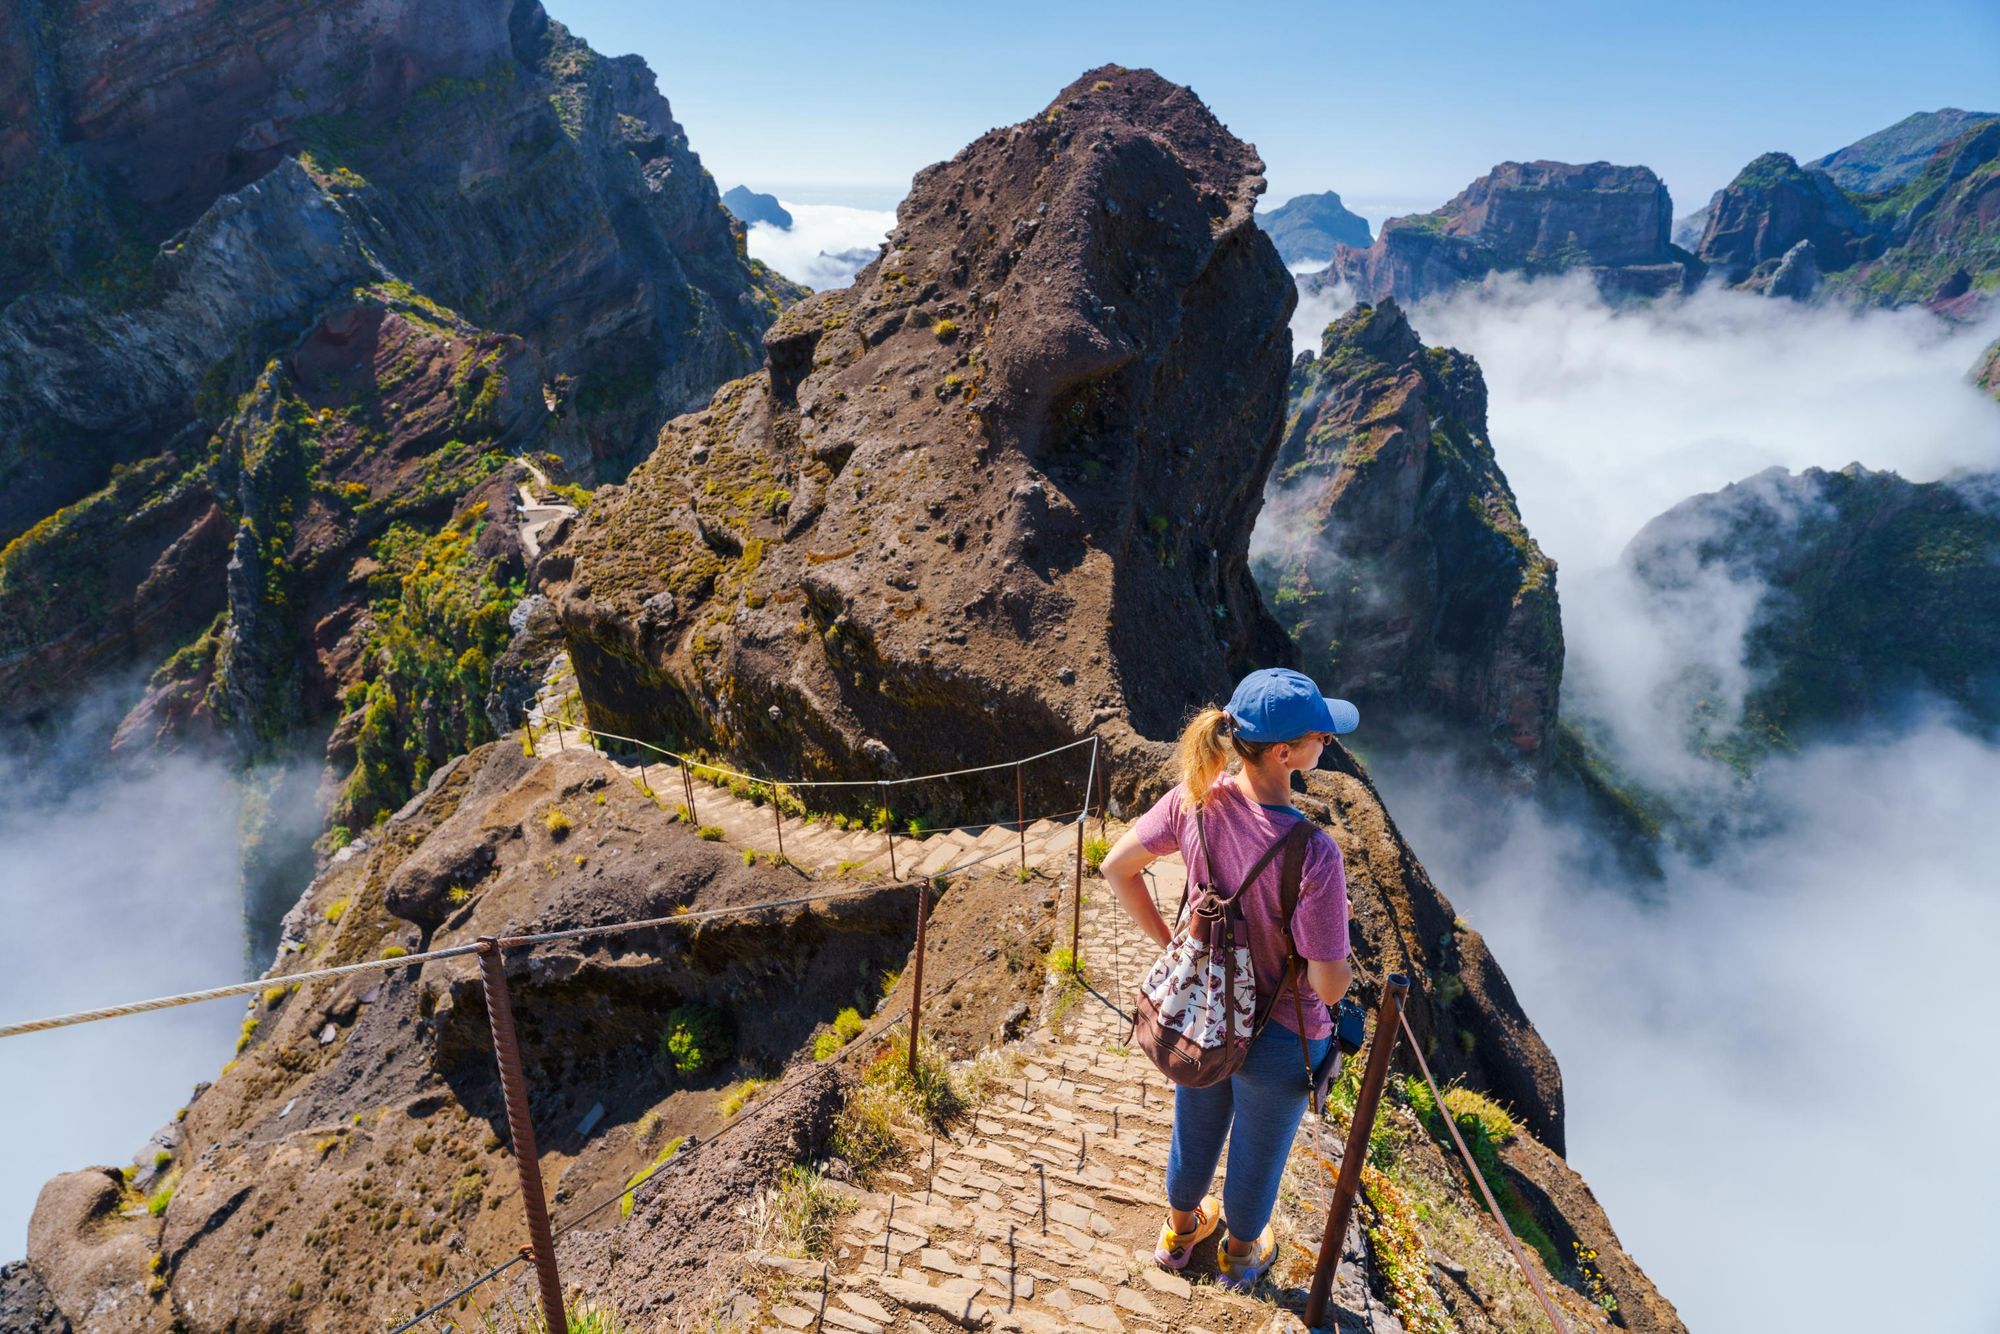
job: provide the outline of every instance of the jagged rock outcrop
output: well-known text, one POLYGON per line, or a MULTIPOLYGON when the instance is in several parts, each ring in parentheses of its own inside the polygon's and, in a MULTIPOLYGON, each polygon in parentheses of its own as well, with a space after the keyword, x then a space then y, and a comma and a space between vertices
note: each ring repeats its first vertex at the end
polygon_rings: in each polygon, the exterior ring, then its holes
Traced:
POLYGON ((1285 430, 1258 531, 1253 569, 1275 613, 1295 643, 1302 667, 1327 687, 1357 700, 1372 730, 1442 741, 1455 736, 1509 763, 1541 763, 1548 755, 1557 709, 1564 650, 1554 566, 1528 535, 1488 437, 1485 382, 1473 358, 1448 348, 1426 348, 1393 300, 1354 309, 1326 328, 1319 354, 1303 353, 1292 370, 1285 430))
POLYGON ((1328 263, 1340 244, 1364 250, 1374 242, 1367 221, 1347 209, 1336 192, 1329 191, 1317 194, 1295 196, 1282 205, 1256 215, 1258 224, 1270 235, 1286 265, 1295 267, 1307 263, 1328 263))
MULTIPOLYGON (((185 651, 122 737, 174 744, 205 698, 227 699, 256 739, 317 720, 356 676, 293 651, 307 632, 348 639, 347 666, 361 643, 347 634, 369 589, 257 619, 278 597, 272 564, 333 557, 393 519, 435 525, 492 469, 475 458, 534 439, 585 478, 629 467, 666 417, 759 363, 761 331, 799 289, 743 256, 741 238, 640 60, 597 56, 531 1, 455 0, 445 8, 340 1, 307 9, 264 2, 172 13, 115 5, 29 6, 0 18, 0 104, 14 110, 0 153, 0 461, 10 480, 0 502, 0 602, 34 605, 0 631, 0 718, 19 722, 94 684, 185 651), (466 400, 416 409, 392 391, 365 405, 357 388, 334 410, 368 414, 337 427, 334 456, 281 483, 335 489, 297 498, 299 531, 262 531, 236 474, 246 437, 276 426, 269 372, 337 342, 358 301, 386 305, 479 360, 505 343, 506 404, 480 399, 483 371, 454 383, 466 400), (183 669, 223 666, 212 692, 183 669), (329 520, 347 503, 360 522, 329 520)), ((378 388, 401 378, 383 361, 378 388)))
POLYGON ((746 226, 758 222, 764 222, 779 228, 791 228, 794 219, 774 195, 752 191, 747 186, 737 185, 724 194, 721 200, 723 206, 735 218, 746 226))
POLYGON ((1663 598, 1718 577, 1763 587, 1742 654, 1751 683, 1735 716, 1689 719, 1689 727, 1716 754, 1748 763, 1770 748, 1789 748, 1836 727, 1849 734, 1926 698, 1945 701, 1983 732, 2000 726, 2000 480, 1989 474, 1967 474, 1925 484, 1852 465, 1836 473, 1812 468, 1795 475, 1778 467, 1676 506, 1641 529, 1623 557, 1645 587, 1663 598))
MULTIPOLYGON (((753 769, 801 776, 888 777, 1003 760, 1095 728, 1106 738, 1113 797, 1126 806, 1157 796, 1170 741, 1194 705, 1224 698, 1242 668, 1292 660, 1289 644, 1263 611, 1245 567, 1248 532, 1278 440, 1290 283, 1249 213, 1258 162, 1187 91, 1144 71, 1090 71, 1032 121, 994 132, 918 178, 888 252, 852 289, 796 305, 772 331, 769 374, 724 388, 707 411, 669 424, 656 457, 598 500, 545 562, 593 726, 666 744, 712 747, 753 769)), ((1485 991, 1490 1032, 1445 1064, 1514 1098, 1546 1144, 1562 1145, 1560 1077, 1544 1045, 1499 990, 1485 991)), ((1456 431, 1484 415, 1469 363, 1403 386, 1409 412, 1456 431)), ((1489 527, 1462 545, 1509 573, 1508 596, 1530 581, 1510 539, 1489 527)), ((1432 961, 1434 932, 1397 944, 1386 921, 1376 938, 1393 956, 1432 961)), ((1352 760, 1355 818, 1393 830, 1352 760)), ((1403 870, 1383 870, 1378 893, 1414 912, 1403 870)), ((960 812, 991 794, 1012 812, 1011 775, 1000 794, 969 785, 952 799, 960 812)), ((1415 866, 1399 837, 1385 831, 1375 862, 1415 866)), ((1560 665, 1552 592, 1520 619, 1545 613, 1560 665)))
POLYGON ((990 133, 917 177, 886 251, 852 286, 793 306, 767 336, 768 371, 725 387, 706 409, 668 424, 656 453, 621 487, 608 490, 545 560, 591 718, 612 733, 717 747, 792 773, 897 774, 958 767, 967 756, 1060 742, 1098 725, 1117 738, 1166 738, 1194 705, 1226 694, 1234 673, 1284 651, 1247 571, 1246 545, 1280 422, 1294 290, 1275 251, 1251 217, 1262 165, 1191 93, 1150 73, 1106 67, 1083 76, 1034 119, 990 133))
POLYGON ((1713 202, 1697 251, 1728 285, 1776 296, 1811 299, 1825 295, 1869 305, 1921 304, 1952 318, 1971 319, 1986 308, 1984 295, 2000 277, 2000 119, 1968 119, 1912 173, 1906 156, 1897 154, 1894 171, 1859 172, 1875 152, 1851 162, 1848 177, 1882 182, 1871 194, 1856 190, 1817 165, 1802 167, 1786 153, 1767 153, 1749 164, 1713 202), (1801 262, 1810 260, 1811 280, 1801 262))
POLYGON ((1702 267, 1669 240, 1673 206, 1666 187, 1649 168, 1537 161, 1501 163, 1437 211, 1388 219, 1369 249, 1339 248, 1330 267, 1300 284, 1311 293, 1346 283, 1360 302, 1372 303, 1391 297, 1408 304, 1501 271, 1532 275, 1587 269, 1607 296, 1651 296, 1690 290, 1700 277, 1702 267))

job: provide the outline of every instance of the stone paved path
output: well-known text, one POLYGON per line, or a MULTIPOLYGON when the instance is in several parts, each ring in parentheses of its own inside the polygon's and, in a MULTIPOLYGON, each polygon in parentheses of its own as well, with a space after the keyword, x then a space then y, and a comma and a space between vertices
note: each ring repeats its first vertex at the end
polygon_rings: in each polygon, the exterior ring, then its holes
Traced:
MULTIPOLYGON (((827 1262, 753 1253, 749 1263, 771 1271, 789 1293, 760 1316, 736 1314, 763 1329, 867 1334, 924 1330, 1100 1331, 1109 1334, 1236 1334, 1302 1328, 1279 1304, 1302 1307, 1304 1292, 1267 1283, 1251 1298, 1213 1286, 1215 1240, 1202 1244, 1184 1276, 1159 1270, 1151 1256, 1163 1209, 1163 1176, 1172 1121, 1172 1087, 1144 1056, 1128 1047, 1130 993, 1157 953, 1119 910, 1103 882, 1087 878, 1079 937, 1087 987, 1065 1006, 1052 980, 1037 1029, 1004 1050, 1014 1058, 1018 1079, 980 1103, 968 1119, 933 1141, 909 1141, 902 1169, 879 1172, 874 1190, 858 1191, 827 1262)), ((819 875, 887 876, 889 856, 883 833, 812 826, 787 818, 783 852, 796 864, 819 875)), ((896 841, 896 865, 902 875, 937 873, 995 852, 1001 868, 1020 856, 1017 832, 996 826, 896 841)), ((776 853, 779 827, 771 810, 706 783, 696 783, 697 823, 718 827, 731 845, 776 853)), ((1333 1312, 1342 1331, 1401 1334, 1401 1327, 1364 1294, 1358 1228, 1350 1230, 1333 1312)), ((1067 928, 1075 874, 1075 825, 1041 820, 1028 829, 1026 861, 1063 883, 1059 928, 1067 928)), ((1184 868, 1176 856, 1156 862, 1149 876, 1157 903, 1171 913, 1185 886, 1184 868)), ((669 806, 682 804, 679 772, 650 764, 643 777, 669 806)), ((1320 1189, 1307 1127, 1295 1151, 1295 1178, 1320 1189)), ((1276 1274, 1300 1272, 1298 1244, 1316 1245, 1318 1236, 1284 1239, 1276 1274)), ((579 731, 567 730, 559 745, 587 745, 579 731)), ((641 779, 637 764, 614 762, 625 777, 641 779)), ((1329 1132, 1322 1147, 1336 1160, 1341 1148, 1329 1132)), ((552 729, 537 744, 559 744, 552 729)))
MULTIPOLYGON (((1053 1030, 1046 1024, 1012 1047, 1019 1075, 934 1147, 916 1143, 902 1171, 883 1172, 840 1230, 824 1286, 819 1262, 752 1257, 794 1279, 791 1297, 772 1308, 766 1328, 879 1334, 883 1331, 972 1329, 1233 1334, 1299 1327, 1276 1306, 1268 1287, 1253 1300, 1213 1286, 1213 1241, 1203 1244, 1184 1276, 1159 1270, 1150 1253, 1162 1215, 1162 1179, 1171 1125, 1171 1088, 1144 1056, 1126 1048, 1130 1020, 1119 1010, 1154 952, 1118 910, 1100 882, 1087 882, 1081 939, 1089 987, 1053 1030)), ((1175 860, 1156 864, 1156 895, 1171 908, 1179 899, 1183 873, 1175 860)), ((1338 1295, 1357 1311, 1365 1301, 1350 1265, 1338 1295)), ((1342 1312, 1341 1329, 1367 1329, 1366 1322, 1342 1312)), ((1377 1311, 1377 1329, 1385 1334, 1396 1326, 1377 1311)), ((1059 850, 1044 855, 1061 874, 1059 850)))

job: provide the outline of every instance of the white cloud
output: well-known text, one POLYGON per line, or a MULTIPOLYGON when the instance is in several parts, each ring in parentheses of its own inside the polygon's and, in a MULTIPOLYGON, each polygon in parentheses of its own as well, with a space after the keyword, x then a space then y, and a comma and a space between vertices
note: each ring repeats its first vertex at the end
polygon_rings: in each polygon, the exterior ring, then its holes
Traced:
MULTIPOLYGON (((1339 283, 1326 290, 1311 294, 1302 289, 1290 323, 1293 357, 1306 350, 1318 353, 1326 326, 1354 305, 1354 294, 1351 285, 1339 283)), ((1318 270, 1293 268, 1294 276, 1318 270)))
POLYGON ((1564 1069, 1572 1162, 1588 1177, 1629 1249, 1697 1330, 1873 1329, 1884 1307, 1855 1297, 1860 1276, 1885 1274, 1884 1245, 1907 1245, 1914 1266, 1889 1296, 1898 1326, 1968 1333, 1991 1326, 1984 1260, 2000 1251, 2000 1168, 1965 1151, 1964 1115, 2000 1094, 2000 1072, 1985 1060, 1985 955, 2000 926, 1990 869, 2000 858, 1990 793, 2000 788, 2000 749, 1963 735, 1932 713, 1896 737, 1828 744, 1767 762, 1750 790, 1690 748, 1690 703, 1705 696, 1726 720, 1751 684, 1741 650, 1763 587, 1686 555, 1665 597, 1643 596, 1617 559, 1638 528, 1678 502, 1774 466, 1838 468, 1851 461, 1926 481, 1959 467, 2000 468, 2000 413, 1962 378, 1994 330, 1952 332, 1920 312, 1847 313, 1706 290, 1685 301, 1614 310, 1579 277, 1530 284, 1507 278, 1411 312, 1422 338, 1475 353, 1488 377, 1492 441, 1537 541, 1560 562, 1566 646, 1564 713, 1589 723, 1629 774, 1718 812, 1726 837, 1705 861, 1668 853, 1664 883, 1626 881, 1591 834, 1428 756, 1379 756, 1375 768, 1391 810, 1434 878, 1485 934, 1564 1069))
POLYGON ((761 221, 748 228, 747 245, 751 256, 766 263, 785 276, 818 290, 849 285, 860 268, 875 258, 878 247, 895 224, 895 211, 867 209, 828 204, 801 204, 786 200, 780 201, 793 218, 793 225, 785 230, 761 221))
POLYGON ((1508 277, 1414 308, 1411 320, 1426 343, 1457 347, 1477 357, 1490 385, 1492 438, 1532 534, 1565 570, 1608 565, 1643 523, 1690 495, 1714 490, 1774 465, 1837 469, 1852 461, 1929 481, 1956 467, 2000 468, 2000 412, 1963 377, 1997 329, 1952 331, 1920 310, 1851 312, 1834 306, 1807 308, 1706 287, 1689 299, 1620 309, 1604 304, 1585 275, 1530 282, 1508 277))
POLYGON ((1484 933, 1565 1072, 1570 1159, 1591 1184, 1627 1247, 1695 1330, 1869 1330, 1882 1324, 1952 1334, 1991 1329, 1990 1258, 2000 1252, 2000 1163, 1968 1148, 1969 1120, 2000 1097, 2000 1067, 1986 1059, 1989 955, 2000 925, 1990 868, 2000 862, 2000 825, 1991 819, 1991 793, 2000 787, 2000 750, 1934 723, 1890 744, 1829 746, 1774 764, 1763 776, 1775 832, 1731 846, 1708 866, 1674 858, 1652 893, 1604 879, 1601 850, 1517 798, 1495 807, 1467 797, 1484 785, 1378 768, 1391 811, 1457 909, 1484 933), (1871 1274, 1885 1285, 1877 1298, 1860 1295, 1871 1274))
MULTIPOLYGON (((133 692, 120 688, 92 697, 56 730, 65 743, 53 752, 35 748, 20 734, 0 734, 0 982, 0 1023, 21 1021, 245 979, 269 960, 248 958, 241 866, 241 780, 226 764, 181 755, 164 757, 145 769, 118 766, 104 756, 103 742, 133 692)), ((97 1164, 123 1164, 182 1106, 195 1082, 216 1077, 244 1015, 243 1001, 218 1001, 0 1040, 0 1139, 13 1148, 0 1164, 0 1258, 22 1255, 29 1216, 42 1183, 55 1174, 97 1164)), ((267 830, 267 847, 282 848, 301 822, 291 808, 301 797, 281 795, 267 830)))

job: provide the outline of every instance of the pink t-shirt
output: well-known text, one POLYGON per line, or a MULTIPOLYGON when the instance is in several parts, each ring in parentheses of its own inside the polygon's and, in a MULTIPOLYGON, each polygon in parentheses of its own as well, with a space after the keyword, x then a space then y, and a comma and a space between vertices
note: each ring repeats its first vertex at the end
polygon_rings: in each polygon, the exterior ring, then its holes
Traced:
MULTIPOLYGON (((1257 860, 1302 814, 1289 808, 1275 809, 1258 804, 1232 775, 1222 777, 1204 806, 1201 820, 1221 892, 1232 892, 1257 860)), ((1293 938, 1301 957, 1331 963, 1349 954, 1348 907, 1343 862, 1337 843, 1321 828, 1309 835, 1302 871, 1300 894, 1292 921, 1293 938)), ((1270 995, 1283 978, 1287 962, 1280 897, 1280 855, 1240 895, 1261 997, 1270 995)), ((1184 785, 1176 785, 1136 822, 1134 830, 1141 844, 1157 857, 1179 851, 1195 886, 1207 881, 1195 818, 1183 805, 1184 785)), ((1306 1038, 1326 1037, 1332 1032, 1326 1007, 1303 978, 1278 996, 1270 1019, 1295 1032, 1302 1007, 1306 1038), (1295 1008, 1293 990, 1297 989, 1300 1008, 1295 1008)), ((1176 905, 1169 902, 1162 911, 1172 913, 1176 905)))

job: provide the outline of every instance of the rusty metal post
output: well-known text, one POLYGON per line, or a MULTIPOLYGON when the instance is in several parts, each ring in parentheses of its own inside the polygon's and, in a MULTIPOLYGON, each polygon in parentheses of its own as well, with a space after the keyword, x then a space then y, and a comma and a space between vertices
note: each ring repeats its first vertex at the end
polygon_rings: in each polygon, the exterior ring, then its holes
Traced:
POLYGON ((549 1331, 568 1329, 532 1123, 528 1095, 501 950, 495 937, 480 937, 478 945, 484 991, 510 1137, 522 1191, 522 1197, 543 1312, 549 1331))
POLYGON ((532 706, 526 710, 524 717, 524 729, 526 737, 528 757, 537 759, 534 742, 534 723, 532 706))
POLYGON ((1375 1029, 1349 1132, 1303 1317, 1308 1329, 1317 1328, 1323 1320, 1368 1150, 1368 1143, 1398 1033, 1409 986, 1408 976, 1390 973, 1385 982, 1377 1009, 1375 1029))
POLYGON ((564 735, 565 727, 559 713, 555 723, 555 730, 558 740, 559 752, 566 752, 566 743, 564 735))
POLYGON ((783 830, 782 825, 782 812, 775 783, 772 788, 772 803, 778 848, 779 857, 784 858, 783 830))
POLYGON ((885 827, 888 843, 888 856, 892 881, 899 878, 896 868, 894 845, 894 818, 888 807, 886 787, 879 787, 880 807, 885 817, 885 827))
POLYGON ((919 1027, 923 995, 923 969, 926 945, 926 929, 929 906, 929 880, 919 880, 918 911, 911 997, 909 1013, 908 1074, 914 1086, 917 1080, 919 1027))
POLYGON ((690 825, 698 827, 699 823, 695 805, 694 784, 690 766, 683 762, 682 772, 690 825))
POLYGON ((1081 902, 1083 894, 1084 840, 1085 817, 1080 815, 1077 822, 1075 877, 1075 894, 1073 902, 1071 941, 1070 945, 1072 969, 1080 973, 1080 960, 1077 954, 1079 943, 1081 902))
POLYGON ((1017 794, 1017 829, 1019 833, 1020 857, 1020 866, 1024 873, 1026 869, 1025 854, 1025 828, 1023 767, 1018 761, 1015 766, 1017 794))
POLYGON ((1110 785, 1109 780, 1110 757, 1108 753, 1102 755, 1099 762, 1101 777, 1100 812, 1100 823, 1099 838, 1105 840, 1108 836, 1108 810, 1110 785))

